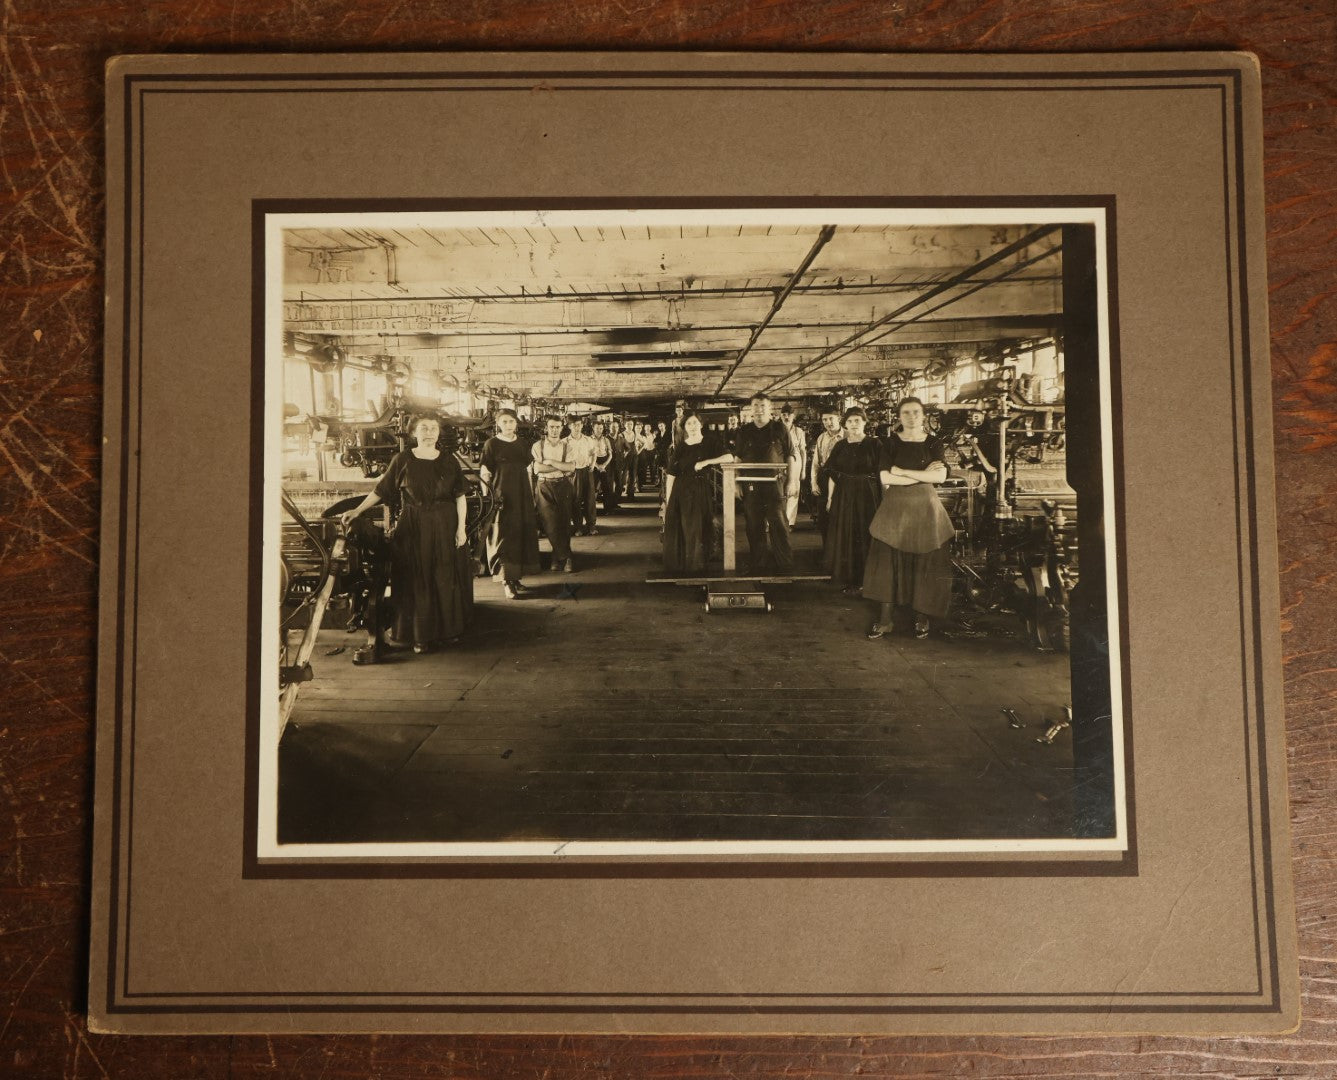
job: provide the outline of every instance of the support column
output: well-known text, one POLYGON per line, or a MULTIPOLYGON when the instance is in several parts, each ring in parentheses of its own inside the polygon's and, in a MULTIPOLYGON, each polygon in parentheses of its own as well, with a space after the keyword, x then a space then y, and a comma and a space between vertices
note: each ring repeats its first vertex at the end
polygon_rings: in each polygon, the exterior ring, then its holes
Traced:
MULTIPOLYGON (((1062 234, 1063 260, 1063 341, 1068 483, 1077 493, 1079 581, 1070 598, 1070 656, 1072 685, 1074 777, 1074 829, 1080 837, 1111 837, 1115 830, 1113 745, 1105 539, 1116 523, 1104 521, 1103 439, 1117 452, 1117 432, 1101 430, 1101 389, 1098 328, 1099 296, 1096 277, 1096 237, 1093 225, 1064 225, 1062 234)), ((1110 342, 1111 366, 1117 352, 1110 342)))

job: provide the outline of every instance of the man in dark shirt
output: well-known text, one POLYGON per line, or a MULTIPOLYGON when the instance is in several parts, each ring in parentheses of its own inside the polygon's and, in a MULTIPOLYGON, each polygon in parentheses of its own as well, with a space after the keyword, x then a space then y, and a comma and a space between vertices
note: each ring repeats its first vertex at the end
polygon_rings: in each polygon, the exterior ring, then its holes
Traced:
POLYGON ((612 459, 610 467, 610 474, 613 491, 613 504, 616 509, 620 504, 620 500, 626 488, 626 476, 627 464, 626 457, 627 443, 621 432, 621 425, 617 419, 609 420, 607 436, 612 450, 612 459))
POLYGON ((605 424, 600 421, 594 421, 592 438, 595 444, 594 482, 602 502, 604 513, 616 512, 619 508, 617 494, 614 484, 614 459, 615 455, 612 441, 605 432, 605 424))
POLYGON ((683 399, 678 399, 675 403, 675 413, 671 428, 671 447, 677 447, 685 437, 685 419, 687 402, 683 399))
POLYGON ((740 417, 732 411, 726 417, 726 422, 724 436, 724 448, 731 453, 736 451, 737 436, 740 426, 740 417))
POLYGON ((765 395, 757 395, 751 401, 752 420, 739 427, 734 453, 740 462, 787 464, 787 471, 779 474, 778 481, 742 482, 743 504, 749 548, 749 573, 759 574, 773 568, 781 574, 793 571, 793 558, 785 516, 785 494, 792 479, 798 476, 798 460, 791 436, 783 424, 772 418, 772 401, 765 395))

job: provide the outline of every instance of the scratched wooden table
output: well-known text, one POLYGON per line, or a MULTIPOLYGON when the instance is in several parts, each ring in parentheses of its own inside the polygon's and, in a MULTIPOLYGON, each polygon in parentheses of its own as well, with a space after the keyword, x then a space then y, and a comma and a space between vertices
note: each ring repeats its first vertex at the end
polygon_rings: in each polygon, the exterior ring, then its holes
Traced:
POLYGON ((537 0, 348 0, 286 4, 4 0, 0 126, 0 677, 0 1075, 30 1077, 326 1077, 823 1076, 1337 1076, 1337 832, 1332 815, 1337 772, 1337 264, 1337 7, 1329 0, 1087 0, 966 0, 772 0, 768 2, 592 0, 571 6, 537 0), (99 460, 102 195, 102 61, 121 52, 376 49, 618 48, 1069 51, 1156 48, 1238 48, 1256 51, 1264 67, 1268 233, 1291 797, 1305 1021, 1294 1036, 1267 1039, 1101 1038, 667 1039, 663 1038, 297 1037, 106 1038, 87 1034, 81 1016, 85 970, 99 460))

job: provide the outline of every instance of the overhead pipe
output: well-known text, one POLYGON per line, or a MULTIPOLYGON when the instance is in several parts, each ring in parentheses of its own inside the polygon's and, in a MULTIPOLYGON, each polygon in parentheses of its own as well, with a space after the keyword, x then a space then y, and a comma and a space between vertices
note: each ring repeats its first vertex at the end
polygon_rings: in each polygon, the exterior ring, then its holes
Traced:
POLYGON ((770 309, 761 323, 754 328, 748 341, 721 380, 713 395, 718 397, 766 328, 780 309, 803 275, 811 265, 820 251, 834 235, 835 226, 827 225, 822 228, 817 239, 805 258, 776 296, 770 309))
POLYGON ((1062 244, 1058 243, 1034 256, 1009 268, 997 276, 973 285, 967 290, 892 326, 870 339, 859 343, 856 348, 867 347, 904 328, 919 322, 933 313, 960 301, 989 286, 1009 280, 1034 265, 1062 251, 1062 244))
MULTIPOLYGON (((961 300, 991 285, 1005 281, 1033 265, 1062 251, 1062 244, 1056 245, 988 280, 977 284, 957 296, 952 297, 907 319, 898 322, 873 338, 857 343, 838 355, 832 356, 819 366, 778 379, 770 385, 778 386, 810 374, 814 371, 845 358, 856 349, 867 347, 898 331, 919 321, 939 310, 961 300)), ((869 333, 871 326, 862 332, 869 333)))
MULTIPOLYGON (((681 287, 650 288, 638 284, 635 294, 626 289, 597 289, 581 291, 577 296, 582 300, 650 300, 670 298, 746 297, 774 294, 774 288, 763 285, 735 286, 701 286, 684 291, 681 287)), ((517 294, 498 291, 486 293, 473 293, 466 296, 451 294, 418 294, 389 297, 368 297, 356 302, 361 303, 441 302, 467 299, 477 302, 520 302, 534 304, 571 302, 571 295, 517 294)), ((795 291, 802 295, 843 293, 851 295, 909 292, 919 287, 919 283, 876 281, 851 281, 841 285, 815 282, 796 286, 795 291)), ((285 303, 304 304, 322 304, 339 302, 333 299, 285 298, 285 303)), ((1043 281, 1059 281, 1061 277, 1056 276, 1033 279, 1043 281)))
POLYGON ((939 295, 963 284, 970 278, 1029 246, 1061 226, 1047 225, 1039 228, 959 273, 931 288, 919 296, 823 351, 806 364, 802 364, 794 372, 773 381, 762 389, 764 393, 802 377, 835 360, 834 355, 878 328, 939 295))

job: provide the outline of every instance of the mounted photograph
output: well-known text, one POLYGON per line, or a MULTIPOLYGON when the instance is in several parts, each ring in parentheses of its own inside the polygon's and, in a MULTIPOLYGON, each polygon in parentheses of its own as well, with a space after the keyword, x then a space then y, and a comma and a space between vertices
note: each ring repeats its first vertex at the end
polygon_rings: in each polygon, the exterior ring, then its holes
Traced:
POLYGON ((263 860, 624 856, 1119 854, 1129 850, 1115 429, 1117 391, 1108 272, 1113 206, 1010 200, 998 204, 693 207, 484 204, 398 207, 256 203, 255 469, 264 504, 254 578, 254 855, 263 860))
POLYGON ((451 52, 119 56, 107 67, 105 356, 88 1008, 94 1030, 188 1034, 396 1033, 919 1036, 1284 1032, 1300 1013, 1288 799, 1281 566, 1278 557, 1260 67, 1238 53, 1015 54, 451 52))

